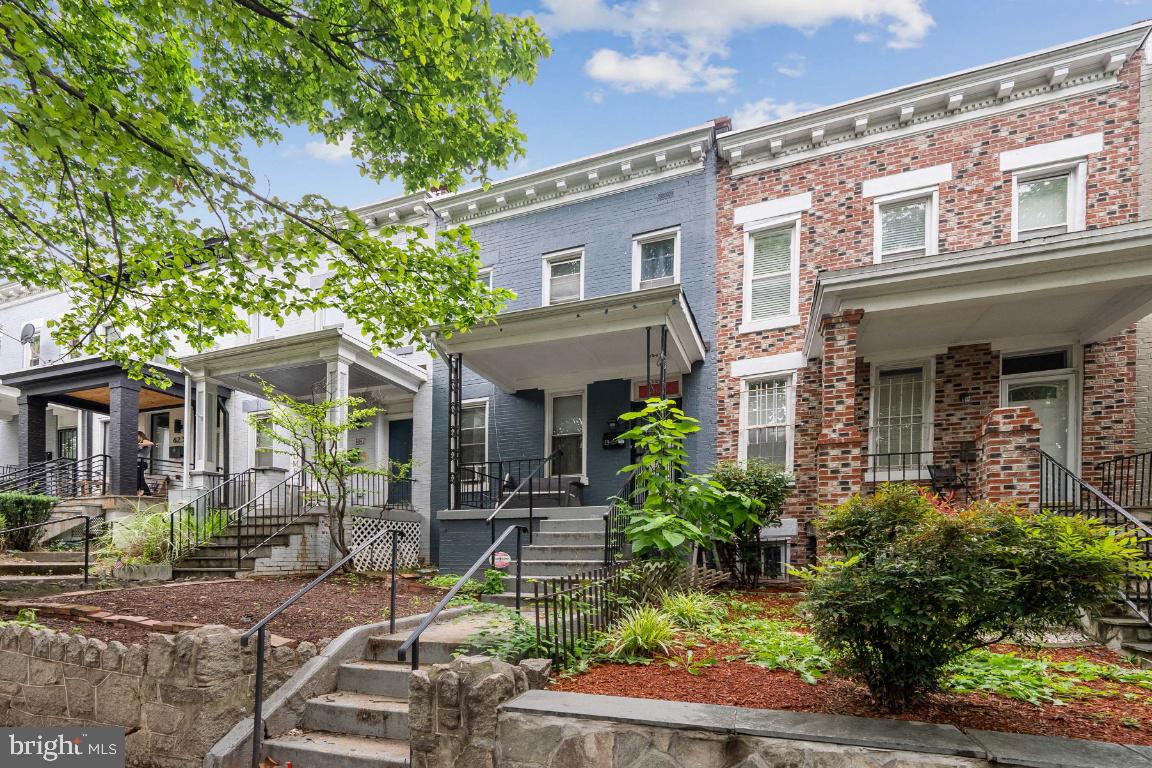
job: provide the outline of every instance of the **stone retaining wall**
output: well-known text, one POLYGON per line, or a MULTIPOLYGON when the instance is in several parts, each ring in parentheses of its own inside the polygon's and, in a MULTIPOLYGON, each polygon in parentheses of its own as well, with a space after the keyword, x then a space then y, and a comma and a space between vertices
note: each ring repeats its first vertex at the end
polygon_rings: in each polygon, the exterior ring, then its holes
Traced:
MULTIPOLYGON (((181 768, 197 766, 214 743, 252 710, 255 663, 252 647, 241 648, 238 631, 222 626, 205 626, 174 635, 151 634, 146 645, 131 645, 9 625, 0 626, 0 726, 53 725, 112 725, 126 728, 127 765, 142 768, 181 768)), ((265 693, 266 697, 317 651, 312 643, 300 643, 297 648, 279 647, 267 652, 265 693)))

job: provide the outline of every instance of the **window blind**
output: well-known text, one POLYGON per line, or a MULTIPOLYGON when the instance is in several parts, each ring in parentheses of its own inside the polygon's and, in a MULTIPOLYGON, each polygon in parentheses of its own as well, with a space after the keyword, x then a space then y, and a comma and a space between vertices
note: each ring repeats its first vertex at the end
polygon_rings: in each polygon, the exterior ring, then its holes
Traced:
POLYGON ((789 314, 792 309, 792 249, 793 233, 790 228, 758 234, 752 238, 753 252, 749 302, 750 308, 750 319, 755 320, 789 314))
POLYGON ((920 250, 926 249, 926 237, 927 215, 929 202, 926 198, 883 205, 880 207, 881 227, 881 253, 886 254, 920 250))

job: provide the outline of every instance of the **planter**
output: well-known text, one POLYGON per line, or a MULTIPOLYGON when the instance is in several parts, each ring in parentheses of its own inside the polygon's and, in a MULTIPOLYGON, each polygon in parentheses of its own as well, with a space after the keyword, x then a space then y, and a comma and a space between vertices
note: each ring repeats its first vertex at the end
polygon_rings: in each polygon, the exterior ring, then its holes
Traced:
POLYGON ((111 574, 115 579, 129 581, 149 581, 172 580, 172 565, 168 563, 158 564, 123 565, 111 568, 111 574))

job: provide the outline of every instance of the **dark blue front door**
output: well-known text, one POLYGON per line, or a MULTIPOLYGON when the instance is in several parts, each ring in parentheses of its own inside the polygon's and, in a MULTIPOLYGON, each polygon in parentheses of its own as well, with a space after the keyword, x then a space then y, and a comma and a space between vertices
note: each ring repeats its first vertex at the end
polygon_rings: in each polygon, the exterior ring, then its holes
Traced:
MULTIPOLYGON (((388 441, 388 457, 391 462, 407 463, 411 461, 413 448, 413 419, 389 420, 388 441)), ((398 482, 390 484, 389 505, 411 504, 411 482, 398 482)))

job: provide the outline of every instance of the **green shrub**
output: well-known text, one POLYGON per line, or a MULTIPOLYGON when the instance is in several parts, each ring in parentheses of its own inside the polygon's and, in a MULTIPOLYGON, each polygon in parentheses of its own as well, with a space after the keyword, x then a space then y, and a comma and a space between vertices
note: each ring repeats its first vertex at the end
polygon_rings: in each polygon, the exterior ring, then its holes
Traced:
POLYGON ((751 460, 743 464, 738 462, 723 462, 716 465, 710 474, 713 480, 729 491, 739 493, 763 505, 759 514, 760 524, 748 523, 734 528, 730 540, 717 543, 716 550, 720 566, 729 571, 732 580, 740 587, 756 587, 762 574, 762 546, 760 536, 761 526, 777 526, 791 488, 791 477, 783 468, 760 461, 751 460))
POLYGON ((626 611, 613 630, 609 638, 612 656, 639 657, 651 657, 659 653, 668 654, 677 636, 677 627, 671 617, 651 607, 644 606, 626 611))
MULTIPOLYGON (((486 569, 483 582, 470 579, 467 583, 463 584, 457 594, 469 597, 478 597, 485 594, 500 594, 504 592, 503 579, 505 575, 504 571, 493 569, 486 569)), ((439 588, 448 589, 453 588, 462 577, 454 574, 440 574, 427 580, 428 585, 439 588)))
POLYGON ((678 625, 687 629, 695 629, 722 619, 726 613, 726 608, 722 601, 716 597, 700 591, 666 592, 661 600, 661 610, 678 625))
MULTIPOLYGON (((58 499, 47 495, 5 492, 0 494, 0 515, 5 520, 4 528, 26 526, 44 522, 48 520, 58 499)), ((45 530, 41 527, 4 534, 8 548, 20 551, 30 551, 37 545, 45 530)))
POLYGON ((878 707, 900 712, 941 687, 948 665, 970 651, 1007 639, 1027 641, 1046 632, 1075 624, 1081 611, 1108 603, 1130 572, 1147 575, 1150 570, 1132 536, 1086 518, 1027 513, 1004 505, 979 504, 954 510, 923 496, 915 486, 885 484, 872 498, 855 497, 827 514, 822 524, 830 549, 839 555, 803 572, 809 583, 803 610, 820 645, 837 656, 843 671, 867 685, 878 707))
POLYGON ((169 513, 166 504, 155 504, 147 506, 137 505, 132 514, 111 524, 106 532, 98 541, 98 556, 114 558, 124 564, 155 564, 169 562, 171 555, 169 513))

